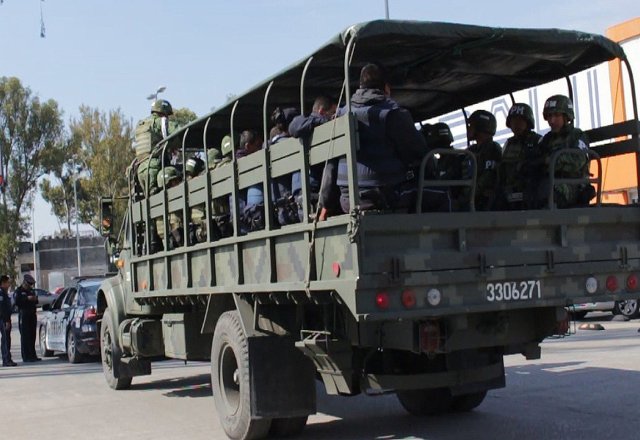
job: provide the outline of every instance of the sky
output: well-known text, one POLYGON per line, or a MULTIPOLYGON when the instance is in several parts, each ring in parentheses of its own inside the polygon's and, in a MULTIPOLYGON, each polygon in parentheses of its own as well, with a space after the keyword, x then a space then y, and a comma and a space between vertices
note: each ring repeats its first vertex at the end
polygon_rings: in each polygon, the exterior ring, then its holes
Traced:
MULTIPOLYGON (((385 0, 187 0, 177 1, 155 0, 113 0, 106 2, 79 0, 4 0, 0 6, 0 76, 16 76, 42 99, 54 98, 64 111, 65 121, 77 116, 79 106, 83 104, 106 111, 118 108, 135 122, 149 113, 147 96, 161 86, 168 87, 163 96, 175 107, 188 107, 200 116, 225 103, 227 95, 241 93, 305 56, 354 23, 385 18, 385 0), (42 7, 46 38, 40 37, 42 7)), ((604 34, 607 28, 640 15, 640 0, 581 0, 483 1, 388 0, 390 19, 440 21, 493 26, 540 28, 554 27, 604 34)), ((60 227, 48 205, 38 196, 33 219, 37 237, 51 234, 60 227)))

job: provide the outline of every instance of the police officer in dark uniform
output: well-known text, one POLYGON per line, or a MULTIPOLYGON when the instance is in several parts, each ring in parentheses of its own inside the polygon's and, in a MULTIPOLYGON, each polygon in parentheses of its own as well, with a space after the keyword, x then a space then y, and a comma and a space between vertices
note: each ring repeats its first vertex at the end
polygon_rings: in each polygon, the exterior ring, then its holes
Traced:
POLYGON ((37 319, 36 310, 38 299, 34 290, 35 284, 35 280, 30 274, 25 274, 21 285, 15 291, 15 298, 16 304, 19 310, 19 327, 21 338, 21 351, 23 362, 33 362, 42 360, 37 357, 35 349, 37 319))
POLYGON ((10 332, 11 334, 11 308, 10 299, 8 294, 9 282, 10 280, 8 276, 2 275, 0 278, 0 345, 2 357, 2 366, 6 367, 10 367, 18 365, 12 360, 10 349, 11 343, 10 332))
MULTIPOLYGON (((357 153, 357 178, 360 195, 360 209, 401 209, 409 206, 411 197, 404 197, 412 192, 415 197, 416 182, 409 171, 418 164, 427 151, 427 147, 424 138, 416 129, 411 114, 390 97, 391 89, 382 66, 370 63, 361 69, 359 87, 351 98, 351 110, 358 122, 360 148, 357 153)), ((340 203, 344 212, 349 212, 347 164, 345 159, 341 159, 338 165, 337 183, 341 191, 340 203)), ((341 115, 346 112, 346 108, 341 108, 337 114, 341 115)))

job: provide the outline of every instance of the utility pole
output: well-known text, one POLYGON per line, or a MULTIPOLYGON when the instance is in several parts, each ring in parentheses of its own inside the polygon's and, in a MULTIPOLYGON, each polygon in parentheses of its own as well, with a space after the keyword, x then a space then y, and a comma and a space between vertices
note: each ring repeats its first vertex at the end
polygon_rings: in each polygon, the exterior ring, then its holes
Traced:
POLYGON ((388 0, 385 0, 385 17, 388 21, 389 19, 389 9, 388 0))
POLYGON ((74 162, 74 186, 73 184, 74 192, 75 218, 76 228, 76 242, 77 258, 78 276, 81 276, 81 255, 80 248, 79 225, 78 210, 77 187, 77 167, 74 162))
POLYGON ((36 238, 35 217, 34 213, 35 207, 33 203, 31 209, 32 231, 32 243, 33 265, 34 278, 39 286, 40 284, 38 276, 37 258, 36 249, 36 238))

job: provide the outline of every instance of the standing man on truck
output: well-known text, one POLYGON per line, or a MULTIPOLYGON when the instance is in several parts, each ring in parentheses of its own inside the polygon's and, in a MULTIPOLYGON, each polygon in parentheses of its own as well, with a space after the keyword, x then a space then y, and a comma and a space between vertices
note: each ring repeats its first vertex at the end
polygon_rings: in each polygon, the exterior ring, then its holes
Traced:
POLYGON ((469 141, 476 141, 469 147, 469 151, 476 157, 477 174, 475 198, 475 209, 481 211, 486 211, 492 209, 496 196, 498 180, 498 170, 502 157, 502 148, 493 140, 497 127, 496 117, 490 112, 483 110, 477 110, 472 113, 468 119, 467 134, 469 141))
POLYGON ((2 275, 0 278, 0 345, 2 357, 2 367, 12 367, 17 365, 12 359, 10 350, 11 344, 11 340, 10 336, 11 332, 11 302, 8 294, 8 290, 10 285, 10 278, 6 275, 2 275))
MULTIPOLYGON (((351 110, 358 122, 360 148, 357 153, 357 179, 360 196, 360 210, 406 208, 410 205, 411 191, 415 196, 416 186, 415 173, 411 172, 427 152, 427 147, 423 136, 416 130, 413 119, 409 111, 399 106, 397 102, 391 98, 391 87, 384 68, 378 64, 368 63, 361 69, 359 87, 351 98, 351 110)), ((341 190, 340 204, 345 213, 349 212, 349 197, 346 159, 341 159, 338 165, 337 184, 341 190)), ((340 108, 339 115, 346 113, 346 108, 340 108)))
POLYGON ((38 299, 34 289, 36 283, 34 278, 29 274, 25 274, 21 285, 15 291, 16 304, 19 310, 19 327, 21 338, 21 351, 23 362, 34 362, 42 360, 37 356, 35 349, 37 318, 36 310, 38 302, 38 299))

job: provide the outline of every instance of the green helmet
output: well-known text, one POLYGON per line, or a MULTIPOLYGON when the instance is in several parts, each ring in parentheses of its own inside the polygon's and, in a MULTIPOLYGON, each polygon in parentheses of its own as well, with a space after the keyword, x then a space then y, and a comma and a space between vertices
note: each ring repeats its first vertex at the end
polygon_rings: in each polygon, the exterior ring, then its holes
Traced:
POLYGON ((198 176, 204 169, 205 165, 203 160, 195 156, 188 159, 185 164, 185 174, 190 177, 198 176))
POLYGON ((158 113, 166 115, 172 115, 173 113, 172 107, 170 103, 168 101, 160 99, 155 99, 157 100, 154 100, 151 106, 151 113, 158 113))
POLYGON ((207 151, 208 166, 211 167, 215 165, 217 163, 221 161, 222 157, 221 153, 218 149, 212 148, 207 151))
POLYGON ((445 148, 449 147, 453 141, 453 137, 450 129, 447 124, 442 122, 437 123, 432 125, 431 124, 423 126, 423 131, 428 147, 433 148, 445 148))
POLYGON ((515 103, 510 109, 507 116, 506 121, 506 126, 511 129, 510 122, 513 117, 520 117, 524 119, 527 123, 528 129, 530 130, 534 129, 535 125, 534 117, 532 108, 528 104, 524 103, 515 103))
POLYGON ((230 135, 225 135, 221 142, 221 150, 222 156, 226 156, 232 153, 232 146, 231 137, 230 135))
POLYGON ((161 188, 165 187, 165 185, 168 185, 175 180, 180 179, 176 168, 172 166, 169 166, 164 168, 163 172, 159 173, 157 177, 157 186, 161 188))
POLYGON ((490 112, 483 110, 478 110, 473 112, 468 119, 468 123, 474 126, 475 130, 493 135, 495 135, 497 127, 496 117, 490 112))
POLYGON ((544 105, 543 112, 543 116, 546 120, 551 113, 560 113, 566 115, 569 121, 573 121, 575 117, 574 112, 573 104, 570 98, 566 96, 562 95, 553 95, 546 100, 544 105))

